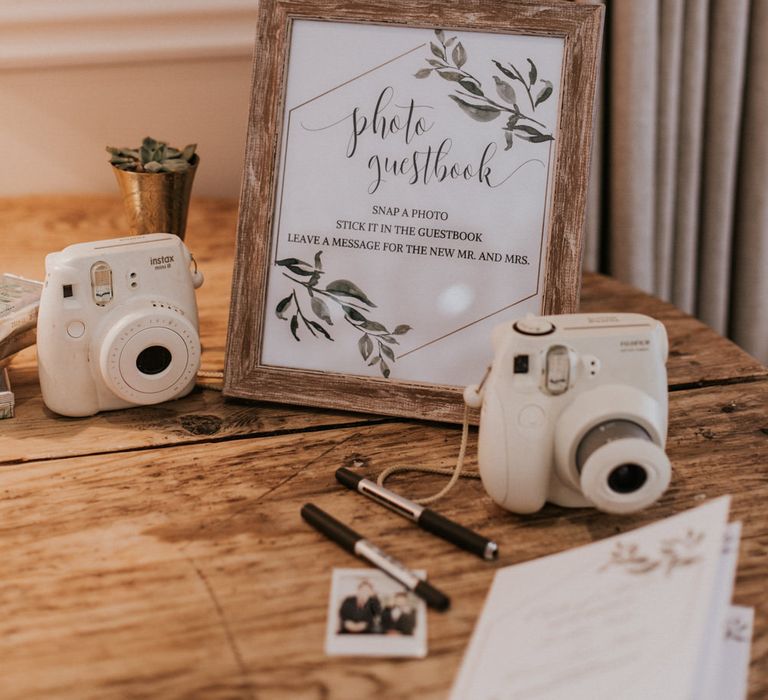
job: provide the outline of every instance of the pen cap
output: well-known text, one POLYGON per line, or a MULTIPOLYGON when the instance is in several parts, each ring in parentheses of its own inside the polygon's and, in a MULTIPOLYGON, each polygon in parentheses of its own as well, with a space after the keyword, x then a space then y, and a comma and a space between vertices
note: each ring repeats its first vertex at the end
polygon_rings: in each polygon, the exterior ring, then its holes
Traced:
POLYGON ((363 478, 362 476, 345 467, 341 467, 336 470, 335 474, 337 481, 346 487, 352 490, 356 490, 358 484, 363 478))
POLYGON ((426 530, 458 546, 487 560, 495 559, 498 555, 498 549, 495 543, 483 536, 449 519, 426 507, 417 522, 426 530))
POLYGON ((446 611, 450 606, 450 598, 437 589, 430 585, 427 581, 420 580, 413 591, 426 602, 428 606, 439 611, 446 611))
POLYGON ((352 554, 355 554, 355 543, 361 539, 360 535, 313 504, 307 503, 302 508, 300 512, 303 519, 309 524, 317 530, 352 554))

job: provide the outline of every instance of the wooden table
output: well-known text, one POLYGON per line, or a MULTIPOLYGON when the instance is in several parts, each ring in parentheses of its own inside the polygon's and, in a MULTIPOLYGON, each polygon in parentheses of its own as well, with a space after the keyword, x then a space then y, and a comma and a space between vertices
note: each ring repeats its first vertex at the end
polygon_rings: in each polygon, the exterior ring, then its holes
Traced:
MULTIPOLYGON (((663 320, 670 334, 670 421, 668 451, 674 467, 673 485, 657 505, 637 515, 620 517, 548 506, 534 516, 520 517, 493 506, 477 481, 463 481, 439 506, 447 514, 496 538, 502 549, 498 563, 486 564, 421 531, 399 517, 337 486, 333 474, 339 464, 357 465, 371 476, 393 462, 449 466, 455 461, 460 435, 456 427, 356 414, 224 401, 218 392, 199 389, 183 400, 158 406, 105 413, 84 420, 55 417, 42 406, 32 349, 16 357, 9 370, 17 396, 17 418, 0 422, 0 560, 4 565, 0 596, 0 698, 104 698, 174 697, 283 699, 444 698, 448 692, 495 570, 644 525, 722 494, 733 493, 732 517, 745 523, 734 601, 758 608, 749 687, 752 700, 768 696, 768 370, 737 347, 676 308, 602 276, 587 275, 584 282, 582 310, 641 311, 663 320), (360 564, 300 521, 299 507, 310 500, 344 518, 406 563, 423 567, 454 600, 450 613, 429 615, 429 656, 423 660, 374 660, 359 664, 323 655, 323 641, 331 568, 360 564)), ((112 197, 48 197, 0 200, 0 269, 42 279, 44 254, 74 242, 110 237, 125 230, 120 203, 112 197)), ((204 369, 222 368, 236 213, 234 202, 197 199, 191 209, 187 240, 207 278, 199 293, 204 369)), ((426 477, 400 484, 414 493, 435 491, 439 478, 426 477)), ((475 468, 473 433, 468 468, 475 468)))

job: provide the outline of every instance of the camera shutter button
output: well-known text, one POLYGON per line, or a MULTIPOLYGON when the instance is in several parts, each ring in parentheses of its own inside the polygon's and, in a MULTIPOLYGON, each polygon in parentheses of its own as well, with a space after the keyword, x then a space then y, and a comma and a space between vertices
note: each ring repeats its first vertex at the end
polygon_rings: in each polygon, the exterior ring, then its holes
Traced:
POLYGON ((76 320, 69 323, 66 330, 68 335, 72 338, 76 339, 80 338, 84 335, 85 331, 85 325, 82 321, 76 320))
POLYGON ((552 333, 555 329, 554 325, 546 319, 541 317, 537 317, 530 314, 514 323, 514 329, 520 333, 533 336, 546 335, 552 333))

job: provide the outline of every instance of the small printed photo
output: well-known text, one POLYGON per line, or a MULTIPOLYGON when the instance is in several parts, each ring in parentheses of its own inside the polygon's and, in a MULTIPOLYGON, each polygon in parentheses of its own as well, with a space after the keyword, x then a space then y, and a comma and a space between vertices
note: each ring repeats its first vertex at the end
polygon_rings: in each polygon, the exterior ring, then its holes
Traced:
MULTIPOLYGON (((426 607, 424 601, 382 572, 376 569, 337 569, 333 570, 329 604, 325 652, 329 655, 404 657, 425 657, 427 652, 426 607)), ((425 577, 425 571, 415 571, 419 577, 425 577)))

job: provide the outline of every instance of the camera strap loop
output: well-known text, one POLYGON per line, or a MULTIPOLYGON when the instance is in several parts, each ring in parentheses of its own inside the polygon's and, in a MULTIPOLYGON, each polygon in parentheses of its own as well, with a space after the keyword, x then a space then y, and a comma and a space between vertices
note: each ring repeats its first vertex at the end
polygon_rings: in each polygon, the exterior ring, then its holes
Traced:
POLYGON ((422 505, 434 502, 444 497, 455 485, 459 478, 480 479, 479 471, 463 471, 464 464, 469 434, 469 407, 465 405, 463 417, 462 432, 460 449, 456 464, 453 468, 446 468, 400 465, 388 467, 381 472, 377 479, 378 485, 384 487, 386 479, 398 473, 414 472, 447 475, 451 477, 448 483, 438 492, 428 497, 410 499, 417 503, 422 505))

